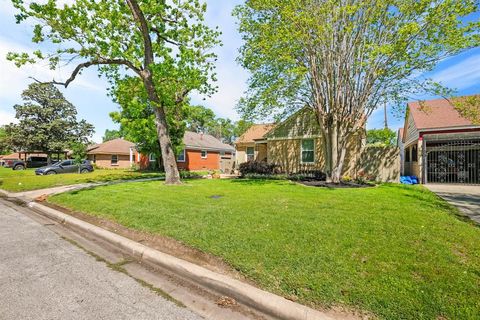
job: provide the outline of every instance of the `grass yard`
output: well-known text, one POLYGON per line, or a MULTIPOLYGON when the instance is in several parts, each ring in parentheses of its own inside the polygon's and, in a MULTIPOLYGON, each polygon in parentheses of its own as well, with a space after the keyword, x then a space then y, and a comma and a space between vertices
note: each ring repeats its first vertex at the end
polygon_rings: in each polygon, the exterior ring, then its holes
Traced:
POLYGON ((73 184, 91 182, 102 182, 125 179, 131 179, 157 177, 162 175, 159 173, 144 173, 127 170, 95 170, 94 172, 85 174, 63 174, 40 176, 35 176, 34 169, 20 170, 16 171, 9 168, 0 167, 0 188, 8 191, 15 192, 25 191, 73 184))
POLYGON ((59 205, 116 221, 128 227, 172 237, 189 245, 220 257, 263 288, 314 307, 345 306, 368 311, 383 319, 480 319, 480 228, 457 218, 453 209, 424 188, 398 185, 384 185, 373 188, 347 189, 330 189, 306 187, 283 181, 227 180, 192 180, 181 186, 166 186, 159 182, 148 182, 114 185, 52 196, 49 201, 59 205))

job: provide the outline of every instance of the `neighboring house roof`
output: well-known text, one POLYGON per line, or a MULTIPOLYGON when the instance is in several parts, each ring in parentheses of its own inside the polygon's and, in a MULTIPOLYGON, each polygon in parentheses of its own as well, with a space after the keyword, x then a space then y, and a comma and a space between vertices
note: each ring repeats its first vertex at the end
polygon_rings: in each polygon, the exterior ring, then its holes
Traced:
POLYGON ((19 154, 20 153, 17 152, 13 153, 5 155, 0 156, 1 159, 19 159, 19 154))
POLYGON ((451 103, 451 102, 445 99, 434 99, 436 100, 431 100, 419 102, 412 102, 408 103, 408 107, 413 119, 415 126, 418 130, 426 129, 445 128, 470 126, 474 125, 471 121, 461 116, 451 103))
MULTIPOLYGON (((21 152, 16 152, 6 155, 1 155, 0 158, 3 159, 20 159, 19 157, 19 153, 23 158, 26 152, 27 155, 27 159, 29 157, 47 157, 47 154, 45 153, 33 152, 29 152, 19 151, 21 152)), ((55 154, 57 153, 52 153, 55 154)))
POLYGON ((125 140, 121 138, 117 138, 100 144, 93 145, 88 147, 87 154, 99 154, 122 155, 130 155, 130 148, 135 148, 135 143, 125 140))
POLYGON ((259 140, 264 138, 264 136, 274 128, 275 124, 255 124, 250 127, 244 134, 239 137, 235 143, 237 144, 246 143, 252 143, 256 141, 254 140, 259 140))
POLYGON ((223 143, 216 138, 208 134, 198 133, 189 131, 185 131, 183 142, 186 149, 197 149, 210 150, 232 152, 236 150, 231 146, 223 143))

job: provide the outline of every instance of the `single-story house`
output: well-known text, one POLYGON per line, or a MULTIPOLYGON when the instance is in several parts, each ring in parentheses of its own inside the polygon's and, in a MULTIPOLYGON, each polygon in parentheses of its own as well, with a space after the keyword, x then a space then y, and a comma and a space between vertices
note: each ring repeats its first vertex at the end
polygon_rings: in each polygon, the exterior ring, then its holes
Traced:
POLYGON ((87 159, 101 168, 129 168, 135 165, 141 165, 141 156, 138 152, 134 143, 121 138, 117 138, 103 143, 92 145, 87 148, 87 159))
MULTIPOLYGON (((255 125, 248 130, 236 141, 237 159, 237 165, 250 160, 263 161, 276 165, 279 171, 286 173, 291 173, 320 171, 325 172, 325 159, 322 145, 323 141, 320 128, 316 120, 314 111, 305 106, 284 121, 277 124, 255 125)), ((346 158, 342 175, 355 177, 362 173, 367 174, 378 180, 387 181, 398 181, 400 174, 399 170, 400 164, 398 148, 366 147, 366 138, 365 129, 361 128, 353 137, 347 148, 346 158)))
POLYGON ((446 99, 436 99, 425 101, 408 103, 404 126, 401 139, 404 146, 404 153, 403 162, 405 175, 417 176, 422 183, 455 183, 480 184, 480 125, 476 125, 470 120, 462 116, 456 109, 452 102, 446 99))
POLYGON ((221 172, 228 173, 232 172, 234 168, 235 148, 222 142, 218 139, 208 134, 186 131, 184 137, 183 142, 184 148, 177 158, 177 163, 179 170, 197 171, 200 170, 220 170, 221 172))
POLYGON ((236 151, 236 160, 237 166, 242 163, 253 160, 262 161, 267 161, 267 148, 264 142, 264 137, 268 132, 274 128, 275 124, 254 124, 242 135, 239 137, 235 143, 236 151))

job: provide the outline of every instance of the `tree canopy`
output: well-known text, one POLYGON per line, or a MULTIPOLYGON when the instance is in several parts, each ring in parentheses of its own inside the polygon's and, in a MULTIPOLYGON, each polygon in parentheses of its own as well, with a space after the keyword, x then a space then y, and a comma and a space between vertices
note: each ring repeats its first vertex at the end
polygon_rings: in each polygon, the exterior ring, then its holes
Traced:
POLYGON ((395 146, 396 144, 396 140, 397 136, 395 132, 392 130, 388 128, 383 128, 381 129, 373 129, 367 130, 367 144, 373 145, 388 146, 395 146))
MULTIPOLYGON (((127 77, 117 82, 111 93, 114 101, 119 105, 120 110, 109 113, 112 120, 120 125, 120 132, 123 137, 128 140, 136 143, 139 151, 145 154, 154 154, 158 160, 161 158, 161 152, 155 124, 156 118, 154 109, 149 102, 148 96, 144 87, 140 80, 134 77, 127 77)), ((181 148, 185 128, 184 117, 184 102, 180 107, 177 106, 168 108, 166 113, 168 125, 169 134, 175 154, 177 154, 181 148)))
POLYGON ((84 120, 77 120, 77 110, 70 102, 65 99, 63 95, 54 85, 50 84, 33 83, 21 94, 25 104, 13 106, 16 112, 15 117, 19 120, 17 124, 11 124, 6 126, 6 133, 9 138, 11 146, 18 151, 40 151, 49 154, 57 152, 62 152, 70 148, 73 143, 87 144, 94 131, 93 126, 84 120))
POLYGON ((473 124, 480 125, 480 95, 471 95, 473 96, 456 97, 451 99, 455 109, 458 111, 461 116, 471 121, 473 124))
POLYGON ((25 2, 21 0, 11 0, 17 11, 16 18, 19 23, 27 20, 35 22, 32 41, 38 44, 45 42, 55 44, 56 50, 52 52, 44 52, 37 50, 31 55, 27 53, 11 53, 7 56, 19 66, 40 60, 47 60, 53 70, 65 62, 79 62, 65 81, 52 80, 52 82, 66 87, 86 68, 97 66, 100 74, 107 76, 114 86, 125 77, 136 77, 141 80, 147 94, 149 107, 154 111, 157 136, 159 141, 166 174, 166 183, 172 184, 179 183, 180 179, 171 142, 167 118, 167 109, 182 108, 183 102, 193 90, 206 95, 213 93, 216 89, 211 83, 215 80, 214 65, 216 57, 211 49, 219 43, 219 32, 208 27, 203 21, 207 6, 199 0, 186 1, 114 0, 97 1, 93 0, 77 0, 66 6, 55 0, 25 2))
POLYGON ((105 142, 119 138, 122 138, 123 136, 120 130, 110 129, 106 129, 104 134, 102 138, 102 142, 105 142))
POLYGON ((5 126, 0 126, 0 155, 2 155, 10 153, 12 151, 6 130, 5 126))
POLYGON ((322 135, 322 145, 325 158, 325 169, 329 180, 340 181, 347 145, 352 140, 359 140, 367 119, 378 106, 386 102, 402 105, 409 95, 426 92, 443 93, 445 88, 429 79, 421 76, 423 72, 432 70, 440 60, 478 45, 480 38, 480 24, 478 20, 468 21, 468 15, 478 10, 478 1, 466 0, 417 1, 413 0, 371 0, 361 1, 347 0, 335 1, 305 0, 299 1, 251 0, 236 8, 234 14, 239 18, 239 28, 244 42, 238 60, 251 74, 248 90, 238 106, 240 112, 248 117, 289 114, 306 105, 314 110, 322 135))

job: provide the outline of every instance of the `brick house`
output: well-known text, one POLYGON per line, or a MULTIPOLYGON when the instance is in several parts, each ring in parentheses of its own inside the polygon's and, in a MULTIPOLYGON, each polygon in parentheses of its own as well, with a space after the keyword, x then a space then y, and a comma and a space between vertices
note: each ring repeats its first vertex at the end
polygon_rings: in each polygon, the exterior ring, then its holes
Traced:
POLYGON ((461 116, 452 103, 445 98, 425 101, 408 103, 404 126, 401 138, 404 149, 403 162, 404 175, 417 176, 422 183, 457 183, 480 184, 480 125, 473 124, 471 120, 461 116))
POLYGON ((100 168, 130 168, 134 165, 141 165, 141 156, 137 151, 134 143, 121 138, 117 138, 100 144, 96 144, 88 147, 87 152, 87 159, 98 166, 100 168))
POLYGON ((202 170, 219 170, 226 173, 230 173, 233 169, 235 154, 235 148, 222 142, 216 138, 208 134, 198 133, 187 131, 184 136, 183 142, 184 148, 177 158, 177 163, 179 170, 197 171, 202 170))

